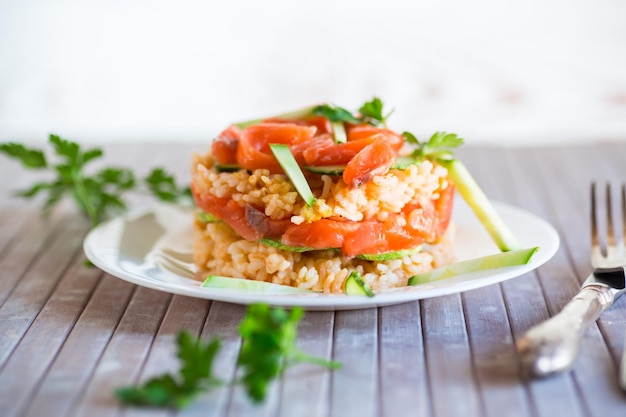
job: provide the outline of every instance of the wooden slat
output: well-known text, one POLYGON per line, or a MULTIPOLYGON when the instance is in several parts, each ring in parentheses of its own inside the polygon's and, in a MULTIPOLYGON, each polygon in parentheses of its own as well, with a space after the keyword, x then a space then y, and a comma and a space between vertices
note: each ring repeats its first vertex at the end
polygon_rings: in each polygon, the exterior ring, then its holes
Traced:
POLYGON ((93 417, 110 415, 112 409, 117 408, 117 403, 112 394, 116 388, 131 384, 135 381, 150 348, 167 308, 171 295, 166 293, 140 287, 134 291, 128 306, 99 361, 87 388, 77 406, 75 415, 93 417))
POLYGON ((484 415, 484 407, 481 401, 467 333, 460 294, 455 294, 422 300, 421 304, 422 324, 429 384, 433 407, 433 414, 439 416, 461 416, 468 417, 484 415))
MULTIPOLYGON (((331 371, 314 364, 301 363, 287 369, 282 382, 281 400, 278 415, 283 417, 298 416, 322 417, 327 415, 330 391, 331 371)), ((297 347, 306 354, 332 361, 332 338, 334 327, 334 312, 307 312, 301 322, 298 331, 297 347)))
POLYGON ((102 272, 95 268, 85 268, 82 256, 75 256, 73 263, 68 272, 64 275, 56 289, 45 304, 13 353, 10 359, 0 373, 0 386, 6 387, 4 391, 6 395, 0 398, 0 408, 10 415, 26 408, 31 401, 36 388, 40 380, 45 374, 60 348, 64 343, 75 322, 85 306, 93 290, 101 276, 102 272), (10 403, 3 402, 10 399, 10 403))
POLYGON ((365 417, 378 415, 380 408, 379 398, 378 351, 378 309, 368 309, 349 311, 339 311, 335 313, 335 330, 333 344, 333 358, 343 364, 341 371, 332 374, 331 385, 331 392, 329 416, 346 417, 365 417))
POLYGON ((65 230, 60 230, 47 241, 44 250, 37 255, 32 266, 9 294, 0 310, 0 334, 6 335, 0 339, 0 365, 4 364, 34 320, 59 281, 59 277, 63 274, 71 260, 80 247, 85 227, 84 223, 78 222, 68 222, 68 218, 64 218, 57 224, 62 227, 66 226, 65 230))
MULTIPOLYGON (((88 388, 90 379, 135 289, 133 285, 114 277, 104 274, 90 299, 66 340, 62 348, 42 381, 25 415, 34 417, 44 415, 72 416, 75 405, 82 399, 85 392, 88 388)), ((106 402, 111 405, 112 398, 106 402)))
POLYGON ((23 235, 34 229, 34 224, 39 223, 40 219, 40 214, 38 209, 28 205, 23 204, 15 207, 4 206, 0 207, 0 259, 2 259, 5 251, 8 251, 10 246, 20 240, 23 235))
MULTIPOLYGON (((44 221, 40 216, 34 216, 28 224, 19 230, 19 235, 15 237, 5 251, 1 254, 0 261, 0 268, 3 272, 3 278, 0 282, 0 306, 4 303, 16 289, 19 283, 32 268, 39 262, 42 255, 49 251, 51 246, 69 219, 55 217, 54 221, 44 221)), ((18 211, 13 214, 17 215, 18 211)), ((0 348, 0 355, 2 351, 0 348)))
POLYGON ((405 415, 409 409, 412 415, 423 416, 429 415, 431 408, 429 393, 429 384, 427 376, 420 303, 416 301, 395 306, 381 307, 379 314, 379 338, 380 398, 382 415, 389 416, 398 416, 405 415))

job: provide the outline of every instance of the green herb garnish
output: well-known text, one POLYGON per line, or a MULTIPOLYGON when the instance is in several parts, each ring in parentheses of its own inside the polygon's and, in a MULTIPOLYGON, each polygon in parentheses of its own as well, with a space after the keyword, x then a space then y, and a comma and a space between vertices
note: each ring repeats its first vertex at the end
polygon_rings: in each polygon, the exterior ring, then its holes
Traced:
POLYGON ((182 364, 178 374, 166 374, 153 378, 138 386, 129 386, 120 388, 115 391, 115 395, 122 403, 130 405, 178 408, 183 408, 189 405, 201 393, 221 384, 220 380, 214 376, 212 370, 215 357, 220 347, 220 339, 213 339, 210 343, 205 343, 185 331, 181 331, 177 336, 178 356, 182 364))
POLYGON ((313 114, 322 116, 326 118, 332 122, 345 122, 357 124, 361 121, 357 118, 347 109, 329 104, 324 104, 316 106, 313 110, 313 114))
MULTIPOLYGON (((57 161, 53 163, 47 159, 44 151, 13 142, 0 143, 0 152, 18 161, 27 169, 45 171, 55 176, 54 180, 37 182, 28 189, 18 191, 18 195, 29 199, 41 195, 45 196, 43 209, 46 214, 55 207, 63 198, 71 196, 80 210, 91 220, 92 225, 96 225, 109 215, 127 208, 123 198, 125 193, 138 188, 137 180, 133 172, 127 168, 105 167, 91 174, 87 173, 85 167, 91 162, 102 157, 104 154, 101 148, 82 149, 80 145, 55 135, 49 135, 49 142, 56 156, 57 161)), ((190 197, 189 189, 176 186, 174 178, 161 168, 155 168, 144 180, 145 188, 160 200, 172 202, 184 198, 190 197)))
MULTIPOLYGON (((253 402, 260 402, 264 400, 270 383, 282 374, 287 367, 297 362, 305 361, 333 369, 341 367, 338 363, 308 356, 300 351, 295 344, 297 336, 297 326, 303 315, 302 309, 295 308, 289 312, 281 308, 271 308, 264 304, 253 304, 248 307, 246 316, 240 326, 239 331, 242 338, 242 345, 237 362, 242 370, 242 378, 235 383, 242 383, 253 402)), ((226 383, 213 374, 213 365, 220 346, 220 338, 214 338, 210 343, 205 343, 183 330, 177 337, 178 355, 182 366, 177 374, 166 374, 150 379, 141 385, 123 387, 116 390, 115 395, 123 404, 132 405, 175 408, 179 409, 188 406, 199 394, 226 383)))
POLYGON ((161 201, 172 202, 176 202, 183 196, 191 197, 191 191, 189 187, 182 188, 177 185, 174 176, 167 172, 162 168, 154 168, 148 176, 144 178, 144 181, 151 193, 158 197, 161 201))
POLYGON ((411 155, 415 160, 420 161, 426 159, 438 161, 453 159, 453 149, 458 147, 464 143, 464 140, 453 133, 439 132, 435 132, 427 142, 420 142, 411 132, 404 132, 403 135, 407 143, 417 146, 417 149, 413 151, 411 155))
POLYGON ((240 331, 243 341, 238 361, 243 370, 243 382, 249 395, 254 401, 259 402, 264 399, 271 381, 283 373, 286 367, 297 362, 310 362, 333 369, 339 368, 340 364, 308 356, 299 350, 295 343, 297 335, 297 325, 303 314, 303 309, 294 307, 290 312, 277 308, 273 309, 263 304, 256 304, 248 307, 247 314, 240 326, 240 331))
POLYGON ((394 110, 391 111, 385 115, 383 113, 383 108, 384 106, 382 100, 376 97, 375 97, 370 101, 365 103, 359 108, 360 118, 361 122, 370 124, 376 126, 381 126, 385 128, 387 119, 390 117, 394 110))

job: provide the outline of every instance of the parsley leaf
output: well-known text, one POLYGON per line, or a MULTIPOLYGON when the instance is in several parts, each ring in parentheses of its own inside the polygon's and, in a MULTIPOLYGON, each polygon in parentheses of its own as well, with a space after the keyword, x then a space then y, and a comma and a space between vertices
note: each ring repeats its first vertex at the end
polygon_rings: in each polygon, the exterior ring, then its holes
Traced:
POLYGON ((337 122, 358 123, 361 121, 353 115, 350 111, 338 106, 334 106, 329 104, 321 104, 323 105, 316 106, 313 110, 313 114, 325 117, 332 122, 337 122))
POLYGON ((439 160, 449 160, 453 159, 453 149, 463 144, 464 140, 454 133, 438 132, 434 133, 428 141, 429 142, 420 142, 414 135, 409 132, 404 132, 403 135, 406 141, 409 143, 417 145, 417 149, 410 155, 418 161, 426 159, 438 161, 439 160))
POLYGON ((341 366, 337 363, 325 361, 318 358, 312 358, 304 354, 296 347, 295 343, 297 336, 297 326, 303 314, 303 309, 295 308, 288 312, 281 308, 271 308, 264 304, 255 304, 248 307, 247 314, 240 326, 240 333, 244 341, 237 361, 244 371, 243 382, 250 397, 256 402, 260 402, 265 398, 269 384, 273 379, 282 374, 285 369, 289 364, 300 361, 307 361, 335 369, 341 366))
POLYGON ((47 167, 47 162, 44 153, 40 150, 28 148, 21 144, 12 142, 0 144, 0 151, 16 159, 27 169, 41 169, 47 167))
POLYGON ((162 168, 154 168, 144 180, 149 189, 154 195, 158 196, 161 201, 174 202, 178 200, 183 196, 191 196, 191 192, 189 187, 183 188, 177 186, 175 179, 172 175, 168 173, 162 168))
MULTIPOLYGON (((65 197, 72 198, 80 211, 86 215, 94 226, 110 215, 127 207, 124 198, 125 193, 136 189, 138 185, 133 172, 127 168, 105 167, 92 174, 88 174, 85 167, 91 162, 104 156, 101 148, 83 149, 78 143, 64 139, 57 135, 51 134, 48 140, 58 160, 54 163, 49 162, 42 150, 27 147, 16 142, 0 143, 0 152, 19 161, 26 169, 47 170, 56 176, 55 180, 38 182, 24 190, 18 190, 17 195, 26 198, 33 198, 39 195, 44 195, 43 213, 47 214, 65 197)), ((174 177, 160 168, 155 168, 144 181, 145 185, 152 194, 162 201, 174 201, 191 196, 190 189, 176 186, 174 177)))
POLYGON ((365 103, 359 108, 360 118, 361 122, 370 124, 376 126, 386 126, 386 120, 390 117, 394 110, 385 115, 383 113, 383 108, 384 106, 382 100, 379 98, 375 97, 370 101, 365 103))
POLYGON ((217 338, 208 343, 204 343, 200 340, 195 338, 187 331, 181 331, 177 336, 178 354, 182 367, 177 375, 166 374, 149 379, 143 385, 118 388, 115 392, 116 397, 124 404, 133 405, 178 408, 185 408, 202 392, 221 383, 213 374, 212 368, 215 357, 220 347, 220 342, 217 338))

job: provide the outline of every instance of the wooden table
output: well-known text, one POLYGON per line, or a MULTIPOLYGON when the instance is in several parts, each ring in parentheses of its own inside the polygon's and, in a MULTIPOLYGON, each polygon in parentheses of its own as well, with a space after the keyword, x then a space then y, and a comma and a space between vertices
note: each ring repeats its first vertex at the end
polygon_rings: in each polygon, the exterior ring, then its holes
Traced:
MULTIPOLYGON (((471 291, 382 308, 334 312, 308 312, 300 325, 298 343, 303 352, 342 361, 343 369, 333 372, 309 365, 296 365, 272 386, 267 401, 253 406, 241 388, 221 388, 199 398, 191 407, 177 414, 188 416, 336 416, 340 417, 399 416, 546 416, 626 416, 626 396, 617 388, 616 373, 626 334, 626 300, 622 297, 586 334, 581 354, 572 371, 545 380, 527 381, 520 376, 515 342, 528 328, 557 313, 576 292, 589 271, 588 187, 591 180, 619 182, 626 180, 626 142, 549 148, 502 148, 465 146, 459 154, 491 198, 518 206, 548 220, 560 233, 561 245, 555 256, 537 270, 506 282, 471 291)), ((230 377, 235 374, 234 362, 240 343, 237 326, 246 311, 242 306, 185 297, 137 287, 94 268, 85 267, 81 243, 90 226, 67 204, 46 220, 39 217, 39 204, 12 197, 10 190, 28 185, 41 176, 25 172, 15 163, 0 155, 0 272, 0 416, 58 416, 175 415, 173 411, 122 408, 112 395, 114 388, 177 368, 174 339, 177 332, 184 328, 208 338, 220 334, 224 344, 216 372, 230 377)), ((190 152, 205 148, 198 144, 121 144, 105 147, 106 162, 124 166, 137 166, 137 161, 147 161, 135 170, 142 174, 160 164, 187 180, 190 152)))

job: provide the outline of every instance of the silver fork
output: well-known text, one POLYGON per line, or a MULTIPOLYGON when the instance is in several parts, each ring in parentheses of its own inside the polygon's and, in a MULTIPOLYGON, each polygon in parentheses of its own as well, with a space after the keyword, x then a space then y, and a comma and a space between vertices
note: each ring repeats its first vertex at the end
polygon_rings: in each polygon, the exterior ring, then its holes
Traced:
MULTIPOLYGON (((599 317, 609 307, 624 293, 626 284, 625 270, 626 260, 624 253, 626 234, 626 187, 622 184, 621 195, 622 238, 617 243, 614 228, 610 183, 606 189, 606 244, 602 246, 599 233, 597 210, 596 185, 592 182, 591 189, 591 263, 594 270, 584 282, 578 294, 557 314, 548 320, 530 329, 517 343, 523 369, 530 376, 543 377, 567 370, 573 365, 580 349, 581 340, 585 332, 599 317)), ((621 363, 620 380, 626 388, 626 364, 621 363)))

